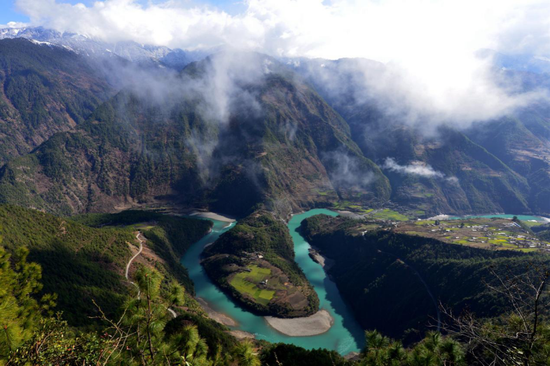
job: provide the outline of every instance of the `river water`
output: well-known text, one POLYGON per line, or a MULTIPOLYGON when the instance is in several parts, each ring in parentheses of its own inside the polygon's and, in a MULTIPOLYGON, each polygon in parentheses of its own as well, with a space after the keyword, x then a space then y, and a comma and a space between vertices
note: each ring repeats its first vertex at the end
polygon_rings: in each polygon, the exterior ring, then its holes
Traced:
POLYGON ((269 326, 263 317, 255 315, 243 309, 224 293, 209 279, 200 263, 200 257, 203 250, 206 245, 213 242, 222 234, 234 226, 221 221, 211 220, 214 224, 212 232, 190 247, 183 257, 181 262, 187 268, 195 286, 196 295, 206 300, 213 309, 229 316, 237 322, 239 326, 231 328, 255 334, 256 338, 266 340, 274 343, 281 342, 293 344, 307 349, 322 348, 334 350, 343 355, 360 350, 364 343, 364 333, 338 291, 336 286, 326 275, 323 268, 309 257, 308 253, 309 245, 296 230, 304 219, 319 214, 335 216, 338 214, 324 209, 315 209, 301 214, 293 216, 288 225, 294 244, 296 255, 296 261, 314 287, 320 299, 320 308, 328 311, 334 319, 334 324, 329 331, 320 335, 308 337, 292 337, 281 334, 269 326))

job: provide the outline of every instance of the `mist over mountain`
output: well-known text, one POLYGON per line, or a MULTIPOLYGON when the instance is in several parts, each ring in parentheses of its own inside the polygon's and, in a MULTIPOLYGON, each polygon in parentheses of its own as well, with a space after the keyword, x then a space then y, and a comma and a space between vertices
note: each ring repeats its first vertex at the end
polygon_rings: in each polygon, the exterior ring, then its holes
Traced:
POLYGON ((18 38, 22 38, 59 46, 64 47, 77 53, 99 59, 118 57, 131 62, 140 63, 160 66, 164 66, 180 70, 189 63, 203 58, 212 51, 184 51, 180 49, 172 49, 162 46, 143 45, 132 41, 125 41, 110 43, 91 38, 81 34, 73 33, 61 32, 51 29, 46 29, 42 27, 24 27, 22 28, 6 28, 0 29, 0 39, 18 38))
MULTIPOLYGON (((45 168, 39 165, 7 184, 6 177, 15 174, 16 160, 2 170, 3 201, 30 202, 53 212, 76 213, 122 207, 176 195, 184 202, 201 205, 205 202, 221 211, 242 214, 261 202, 287 214, 299 207, 303 208, 329 202, 331 197, 376 205, 391 200, 400 205, 427 213, 548 212, 545 183, 548 178, 548 123, 536 118, 547 103, 541 97, 546 91, 545 75, 508 70, 503 75, 496 67, 493 75, 503 85, 517 84, 519 80, 528 82, 517 94, 524 104, 534 95, 536 99, 527 106, 487 112, 498 116, 489 120, 484 114, 477 122, 466 115, 445 120, 429 109, 421 110, 413 99, 412 104, 400 103, 408 98, 398 93, 392 97, 383 80, 391 85, 397 81, 392 66, 364 59, 320 60, 282 58, 278 60, 261 54, 227 49, 185 67, 183 71, 163 66, 158 56, 169 54, 167 49, 131 44, 139 56, 124 58, 122 51, 115 59, 89 54, 89 44, 105 46, 89 39, 38 28, 20 30, 38 44, 14 42, 29 51, 27 57, 33 57, 33 48, 55 54, 73 53, 64 42, 71 40, 73 48, 78 49, 74 62, 85 64, 106 84, 113 98, 86 116, 87 122, 78 128, 68 120, 60 130, 100 128, 117 134, 117 142, 101 148, 107 153, 124 145, 125 157, 111 173, 118 176, 117 190, 96 182, 105 180, 103 171, 84 186, 75 182, 78 189, 54 204, 43 197, 56 197, 49 189, 41 193, 32 183, 45 168), (500 121, 516 120, 522 128, 507 132, 506 140, 522 142, 493 142, 502 136, 500 121), (231 202, 232 197, 243 197, 236 189, 245 189, 248 199, 231 202), (532 169, 512 161, 527 160, 532 169), (168 136, 178 145, 166 145, 168 136), (171 135, 156 135, 164 129, 171 135), (157 173, 166 169, 167 178, 157 173)), ((90 159, 90 151, 83 155, 74 151, 56 151, 56 156, 64 157, 67 166, 76 167, 90 159)), ((67 176, 62 185, 50 183, 57 190, 70 183, 67 176)), ((94 131, 87 136, 102 146, 94 131)), ((4 31, 11 38, 21 33, 4 31)), ((47 150, 62 148, 57 142, 47 150)), ((83 73, 67 70, 72 75, 83 73)))

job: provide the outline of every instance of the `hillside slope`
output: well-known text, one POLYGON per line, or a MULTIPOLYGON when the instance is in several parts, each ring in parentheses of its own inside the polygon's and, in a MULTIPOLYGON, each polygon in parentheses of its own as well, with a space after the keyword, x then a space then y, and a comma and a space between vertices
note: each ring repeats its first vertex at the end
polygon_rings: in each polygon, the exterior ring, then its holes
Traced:
POLYGON ((357 319, 365 329, 377 329, 384 333, 408 342, 418 340, 427 329, 437 329, 440 303, 457 314, 466 309, 481 317, 495 317, 508 310, 510 305, 495 293, 491 292, 485 284, 497 280, 492 274, 491 269, 498 273, 521 272, 538 265, 545 269, 550 263, 548 255, 523 253, 508 251, 492 251, 444 243, 438 240, 381 230, 373 230, 363 233, 361 221, 338 217, 334 218, 323 215, 318 215, 303 221, 301 229, 307 240, 323 254, 334 260, 334 265, 328 270, 343 296, 350 304, 357 319), (409 329, 416 330, 410 334, 409 329))
POLYGON ((389 182, 378 167, 363 155, 351 138, 347 123, 297 76, 274 60, 258 54, 221 54, 201 62, 192 64, 166 86, 168 91, 161 100, 146 89, 142 91, 123 91, 96 109, 89 119, 72 132, 57 134, 28 155, 12 161, 0 171, 0 202, 10 202, 58 213, 107 212, 145 202, 178 202, 186 205, 203 206, 222 212, 239 215, 250 213, 255 204, 266 203, 270 209, 285 215, 297 209, 329 204, 337 199, 352 197, 366 204, 386 200, 390 194, 389 182), (215 109, 212 103, 219 103, 220 97, 206 94, 219 67, 229 61, 233 62, 224 71, 228 76, 237 75, 224 118, 214 114, 215 109), (258 72, 252 80, 241 80, 245 72, 237 61, 242 57, 251 61, 247 66, 258 72), (200 89, 186 89, 188 85, 201 85, 200 89), (263 70, 268 60, 269 70, 263 70))
POLYGON ((24 39, 0 40, 0 167, 11 158, 26 154, 57 132, 68 131, 88 118, 95 108, 113 94, 110 85, 88 64, 87 60, 63 48, 37 44, 24 39))
POLYGON ((100 218, 80 217, 78 221, 98 225, 102 228, 95 228, 67 219, 40 212, 11 205, 0 205, 0 234, 3 238, 2 245, 8 252, 15 253, 18 248, 25 247, 29 250, 29 260, 40 264, 42 268, 43 293, 57 293, 57 309, 64 312, 64 317, 72 325, 89 325, 95 321, 89 317, 97 315, 97 310, 92 299, 111 317, 135 290, 124 277, 126 266, 129 260, 138 250, 139 244, 136 238, 137 228, 128 225, 141 222, 151 222, 156 220, 159 224, 145 230, 141 229, 147 238, 147 247, 153 254, 141 256, 156 259, 150 263, 138 258, 135 262, 155 267, 164 275, 167 282, 174 280, 181 282, 193 293, 193 289, 184 268, 179 264, 179 257, 191 243, 199 239, 209 230, 210 225, 207 221, 170 217, 150 213, 107 215, 100 218))
POLYGON ((525 177, 531 189, 528 198, 529 205, 533 211, 545 214, 550 213, 550 128, 549 107, 540 103, 518 111, 512 116, 473 127, 467 132, 470 137, 504 162, 519 174, 525 177))
MULTIPOLYGON (((523 213, 536 212, 542 214, 547 212, 547 194, 549 134, 550 123, 546 117, 549 108, 543 103, 528 106, 498 121, 473 123, 473 129, 454 128, 454 122, 423 115, 407 107, 407 101, 400 102, 399 94, 384 94, 385 84, 380 85, 375 82, 393 77, 387 65, 364 59, 343 59, 338 61, 320 60, 302 60, 296 70, 310 81, 323 97, 349 124, 352 137, 365 156, 378 164, 390 180, 392 187, 392 201, 424 212, 428 215, 440 213, 454 213, 458 214, 498 212, 523 213), (388 159, 392 160, 394 164, 388 164, 388 159)), ((507 77, 526 83, 525 90, 533 90, 539 87, 546 87, 545 78, 524 73, 511 75, 501 74, 504 83, 507 77)))

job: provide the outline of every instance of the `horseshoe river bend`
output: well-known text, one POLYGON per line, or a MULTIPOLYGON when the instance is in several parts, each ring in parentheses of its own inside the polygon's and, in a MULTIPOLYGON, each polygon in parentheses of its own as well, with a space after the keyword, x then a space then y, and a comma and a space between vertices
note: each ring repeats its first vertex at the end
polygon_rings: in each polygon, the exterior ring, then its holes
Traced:
POLYGON ((214 225, 210 233, 191 246, 182 258, 181 263, 188 269, 190 277, 194 281, 196 296, 206 302, 211 309, 228 317, 235 321, 231 329, 252 333, 256 338, 275 343, 281 342, 293 344, 307 349, 322 348, 334 350, 343 355, 353 352, 358 352, 365 342, 363 332, 350 310, 342 298, 335 284, 329 279, 321 265, 310 259, 308 250, 310 246, 296 230, 304 219, 319 214, 336 216, 336 213, 325 209, 315 209, 304 213, 294 215, 288 223, 288 227, 294 244, 295 254, 295 259, 316 291, 320 300, 320 309, 325 310, 331 315, 334 321, 329 330, 320 335, 303 337, 293 337, 280 333, 269 325, 264 317, 253 314, 243 309, 224 293, 209 279, 200 263, 201 253, 206 246, 212 243, 222 234, 232 228, 236 224, 210 219, 214 225))

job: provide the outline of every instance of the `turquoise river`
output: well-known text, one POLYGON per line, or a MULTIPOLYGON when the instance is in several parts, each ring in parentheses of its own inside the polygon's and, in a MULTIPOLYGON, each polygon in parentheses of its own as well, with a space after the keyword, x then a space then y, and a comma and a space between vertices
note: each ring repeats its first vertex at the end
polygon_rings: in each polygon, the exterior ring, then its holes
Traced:
POLYGON ((304 219, 319 214, 338 215, 331 211, 323 209, 315 209, 301 214, 293 216, 288 225, 294 244, 296 255, 296 261, 314 287, 320 299, 320 308, 328 311, 334 319, 334 323, 330 330, 323 334, 309 337, 292 337, 281 334, 269 326, 263 317, 255 315, 244 310, 216 287, 208 277, 200 264, 201 253, 206 245, 213 242, 222 234, 233 226, 223 222, 211 220, 214 224, 212 232, 191 246, 182 259, 182 264, 187 268, 195 286, 196 295, 206 300, 213 309, 230 317, 237 322, 238 326, 233 328, 254 334, 256 338, 266 340, 273 343, 280 342, 289 343, 309 349, 322 348, 334 350, 344 355, 350 352, 358 352, 365 342, 363 332, 350 310, 341 297, 336 285, 327 277, 323 268, 309 257, 308 253, 309 245, 296 230, 304 219))

